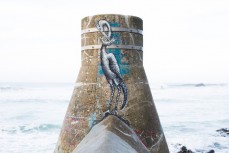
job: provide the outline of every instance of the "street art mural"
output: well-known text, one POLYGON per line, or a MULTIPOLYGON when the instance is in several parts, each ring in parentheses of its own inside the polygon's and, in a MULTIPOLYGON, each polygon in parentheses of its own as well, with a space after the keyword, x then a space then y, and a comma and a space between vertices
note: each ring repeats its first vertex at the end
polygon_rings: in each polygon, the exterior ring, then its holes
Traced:
POLYGON ((112 30, 110 24, 105 20, 100 20, 96 25, 96 27, 103 35, 102 39, 101 37, 102 45, 100 51, 101 66, 104 74, 109 84, 111 89, 111 93, 110 100, 109 102, 107 111, 105 115, 108 113, 113 115, 117 115, 118 104, 121 91, 121 89, 124 96, 120 110, 122 110, 125 106, 127 104, 128 90, 126 85, 120 73, 120 69, 117 61, 113 53, 108 53, 107 50, 107 46, 110 46, 115 40, 116 39, 112 38, 111 37, 112 30), (118 91, 118 92, 116 99, 114 99, 114 94, 116 87, 118 91), (111 110, 110 111, 112 102, 114 102, 114 107, 112 111, 111 110), (105 32, 105 28, 107 28, 107 32, 105 32))

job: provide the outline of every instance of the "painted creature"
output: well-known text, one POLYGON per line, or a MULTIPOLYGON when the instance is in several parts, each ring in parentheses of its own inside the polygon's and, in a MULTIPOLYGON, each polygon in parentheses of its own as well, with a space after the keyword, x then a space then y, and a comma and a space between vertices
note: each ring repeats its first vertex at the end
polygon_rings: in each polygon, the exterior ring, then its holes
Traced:
POLYGON ((107 52, 107 46, 109 46, 116 40, 113 38, 111 38, 111 28, 109 23, 105 20, 100 20, 96 25, 97 28, 103 35, 102 39, 101 37, 102 45, 100 51, 101 51, 100 56, 102 69, 105 76, 107 80, 110 85, 111 90, 111 94, 107 112, 113 114, 117 115, 117 111, 118 103, 121 91, 122 90, 124 97, 120 110, 121 110, 125 107, 127 103, 128 91, 127 87, 120 73, 120 71, 119 66, 115 57, 114 54, 110 53, 107 52), (110 112, 111 107, 114 96, 115 90, 116 87, 118 91, 118 93, 116 97, 114 107, 112 111, 110 112))

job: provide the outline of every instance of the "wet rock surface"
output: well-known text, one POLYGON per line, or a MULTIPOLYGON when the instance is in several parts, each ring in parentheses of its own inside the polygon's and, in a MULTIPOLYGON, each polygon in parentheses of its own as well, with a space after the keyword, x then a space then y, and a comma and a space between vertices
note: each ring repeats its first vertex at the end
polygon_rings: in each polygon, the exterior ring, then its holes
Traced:
POLYGON ((181 150, 177 153, 194 153, 194 152, 186 148, 188 147, 185 146, 183 146, 179 149, 181 150))
POLYGON ((182 144, 178 144, 175 146, 183 146, 181 147, 180 148, 180 150, 176 153, 215 153, 215 151, 213 150, 205 151, 203 150, 199 151, 201 150, 197 151, 193 151, 190 149, 189 149, 185 146, 180 145, 182 144))
POLYGON ((220 133, 221 136, 225 137, 229 136, 229 128, 223 128, 216 130, 219 134, 220 133))
POLYGON ((208 151, 210 152, 206 152, 209 153, 215 153, 215 151, 213 150, 208 151))

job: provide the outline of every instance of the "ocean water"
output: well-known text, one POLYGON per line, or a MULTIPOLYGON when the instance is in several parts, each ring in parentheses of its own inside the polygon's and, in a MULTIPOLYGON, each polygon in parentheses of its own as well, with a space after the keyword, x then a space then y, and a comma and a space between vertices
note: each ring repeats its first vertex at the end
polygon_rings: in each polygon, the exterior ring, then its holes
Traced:
MULTIPOLYGON (((183 145, 195 152, 204 153, 212 149, 214 149, 216 153, 229 153, 229 137, 224 137, 215 131, 222 128, 229 128, 229 86, 226 84, 206 84, 206 86, 196 87, 195 84, 181 84, 151 84, 151 90, 169 147, 171 153, 176 153, 180 148, 183 145)), ((62 122, 73 90, 74 84, 72 83, 0 83, 0 153, 52 153, 58 138, 62 122)))

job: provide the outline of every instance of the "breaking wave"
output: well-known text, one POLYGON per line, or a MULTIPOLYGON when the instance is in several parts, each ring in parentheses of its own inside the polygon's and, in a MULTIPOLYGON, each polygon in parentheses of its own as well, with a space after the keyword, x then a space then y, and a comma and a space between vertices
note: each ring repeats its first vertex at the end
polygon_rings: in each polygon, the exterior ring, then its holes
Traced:
POLYGON ((19 126, 6 129, 3 129, 0 131, 8 133, 9 134, 24 133, 28 133, 43 132, 47 132, 55 130, 59 130, 60 129, 60 125, 50 124, 41 124, 36 126, 26 125, 21 125, 19 126))

